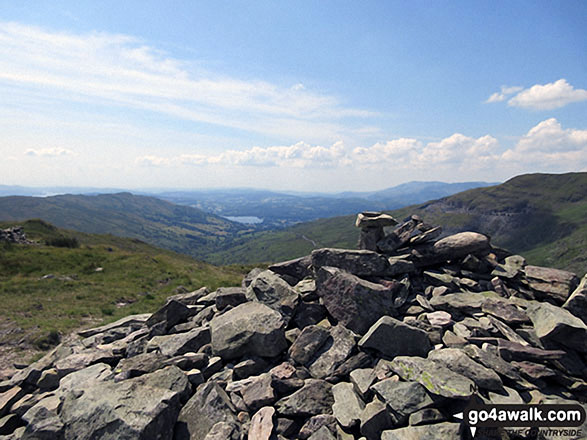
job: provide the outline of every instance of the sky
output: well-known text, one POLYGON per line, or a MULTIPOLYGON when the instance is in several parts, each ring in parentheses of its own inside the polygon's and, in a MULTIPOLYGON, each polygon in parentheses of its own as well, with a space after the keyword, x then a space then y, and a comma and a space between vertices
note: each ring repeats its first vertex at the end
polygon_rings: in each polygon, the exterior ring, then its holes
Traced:
POLYGON ((558 173, 587 170, 587 1, 575 0, 560 2, 532 0, 322 1, 109 1, 60 0, 19 2, 0 0, 0 185, 187 189, 241 187, 323 192, 375 190, 417 180, 500 182, 519 174, 539 172, 558 173))

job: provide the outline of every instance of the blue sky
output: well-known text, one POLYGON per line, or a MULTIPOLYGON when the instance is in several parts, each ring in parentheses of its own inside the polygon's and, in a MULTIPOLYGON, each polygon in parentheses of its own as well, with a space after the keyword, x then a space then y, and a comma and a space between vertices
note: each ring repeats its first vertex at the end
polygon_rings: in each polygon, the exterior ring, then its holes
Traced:
POLYGON ((521 173, 587 171, 587 3, 583 1, 410 1, 316 2, 80 1, 0 2, 0 184, 178 188, 241 187, 329 191, 378 189, 413 180, 469 181, 474 180, 500 181, 521 173))

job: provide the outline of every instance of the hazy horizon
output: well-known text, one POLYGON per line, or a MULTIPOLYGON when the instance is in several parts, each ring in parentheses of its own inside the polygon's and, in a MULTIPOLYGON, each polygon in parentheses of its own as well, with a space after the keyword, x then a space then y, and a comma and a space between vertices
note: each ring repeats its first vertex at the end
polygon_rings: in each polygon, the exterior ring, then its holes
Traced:
POLYGON ((265 188, 277 191, 319 192, 372 191, 411 181, 504 181, 522 173, 587 171, 587 3, 575 0, 561 3, 538 1, 531 4, 502 1, 487 3, 460 1, 410 2, 388 1, 296 2, 294 7, 286 2, 177 2, 172 6, 157 1, 99 2, 61 0, 33 3, 5 3, 0 23, 0 184, 35 187, 186 188, 265 188))

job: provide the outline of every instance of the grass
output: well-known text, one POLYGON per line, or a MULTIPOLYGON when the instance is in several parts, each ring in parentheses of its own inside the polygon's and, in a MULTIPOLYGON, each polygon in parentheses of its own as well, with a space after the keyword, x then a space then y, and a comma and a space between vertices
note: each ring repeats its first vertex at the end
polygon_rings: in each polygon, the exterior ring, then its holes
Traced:
MULTIPOLYGON (((175 293, 180 286, 190 291, 205 286, 212 290, 222 286, 240 285, 241 279, 252 267, 243 265, 220 267, 196 261, 187 256, 156 248, 139 241, 106 235, 96 235, 58 229, 40 220, 22 222, 28 238, 33 240, 38 244, 30 245, 0 244, 0 314, 28 332, 31 341, 42 349, 54 342, 56 332, 64 334, 81 327, 110 322, 130 314, 152 312, 162 305, 168 296, 175 293), (47 245, 57 238, 75 240, 79 247, 58 247, 47 245)), ((2 223, 0 229, 14 224, 2 223)))

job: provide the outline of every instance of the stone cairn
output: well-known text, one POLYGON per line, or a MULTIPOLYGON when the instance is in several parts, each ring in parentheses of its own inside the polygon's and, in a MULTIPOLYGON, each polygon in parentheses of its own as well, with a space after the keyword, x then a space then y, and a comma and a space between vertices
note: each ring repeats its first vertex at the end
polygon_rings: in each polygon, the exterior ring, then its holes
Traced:
POLYGON ((16 227, 12 227, 7 229, 0 230, 0 242, 5 242, 17 244, 31 244, 32 242, 27 239, 24 230, 20 225, 16 227))
MULTIPOLYGON (((210 293, 206 288, 173 296, 154 314, 134 315, 98 328, 78 332, 41 359, 0 384, 0 439, 173 439, 177 440, 272 439, 447 439, 470 438, 470 432, 453 417, 473 400, 486 403, 585 403, 587 392, 587 282, 566 271, 527 265, 523 257, 492 247, 487 236, 469 231, 439 239, 441 231, 412 216, 385 234, 397 221, 385 214, 361 213, 356 221, 361 230, 361 250, 319 249, 305 257, 253 270, 239 287, 222 288, 210 293)), ((500 439, 516 438, 502 432, 500 439)))

